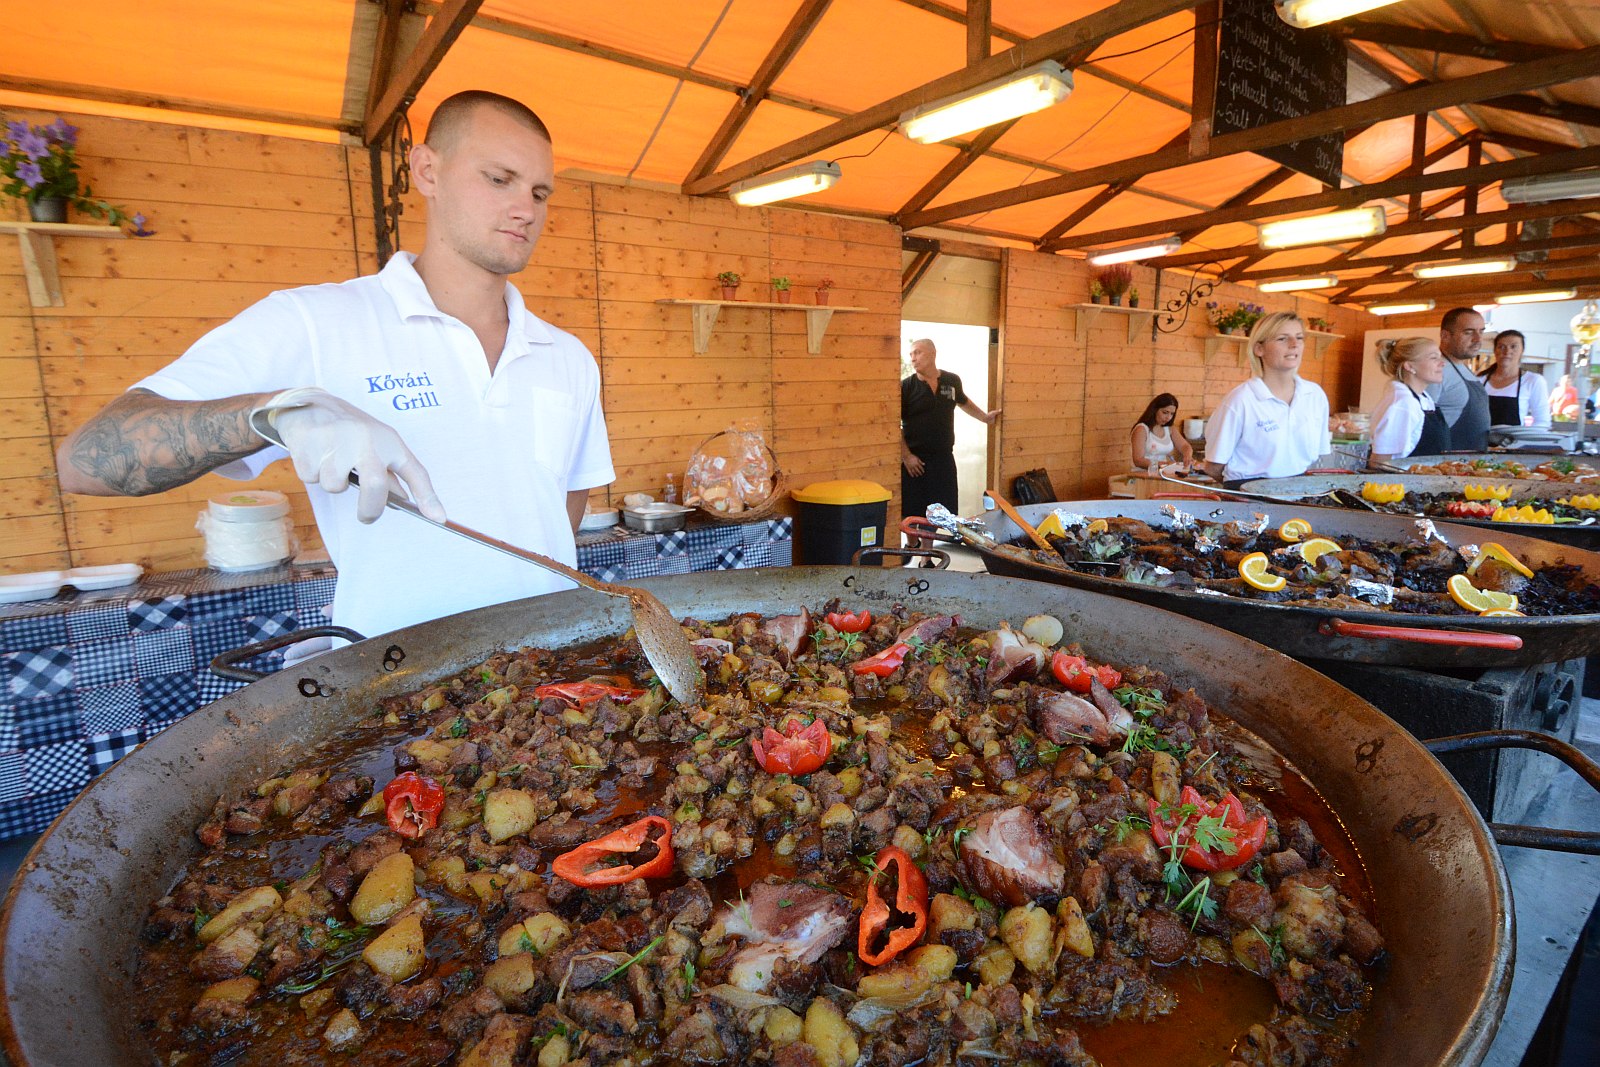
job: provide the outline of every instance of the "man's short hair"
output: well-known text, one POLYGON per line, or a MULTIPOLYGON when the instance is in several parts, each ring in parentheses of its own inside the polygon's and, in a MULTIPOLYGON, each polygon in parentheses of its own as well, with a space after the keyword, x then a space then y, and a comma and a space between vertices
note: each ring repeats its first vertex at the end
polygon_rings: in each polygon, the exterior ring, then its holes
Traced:
POLYGON ((1441 330, 1448 331, 1454 331, 1460 319, 1466 315, 1478 315, 1480 314, 1474 307, 1455 307, 1446 312, 1441 321, 1441 330))
POLYGON ((482 90, 469 90, 454 94, 441 103, 431 117, 424 142, 437 152, 446 153, 457 143, 464 130, 468 127, 473 112, 481 107, 491 107, 527 126, 553 145, 553 140, 547 127, 537 114, 521 102, 500 94, 482 90))

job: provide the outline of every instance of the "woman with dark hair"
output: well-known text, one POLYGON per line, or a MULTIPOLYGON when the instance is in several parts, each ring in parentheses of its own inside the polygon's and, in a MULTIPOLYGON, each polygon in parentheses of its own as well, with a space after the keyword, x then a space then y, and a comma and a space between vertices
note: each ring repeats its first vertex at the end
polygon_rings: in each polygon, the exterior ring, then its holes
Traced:
POLYGON ((1185 473, 1193 460, 1193 451, 1188 442, 1174 429, 1177 424, 1178 400, 1172 393, 1162 393, 1152 399, 1132 429, 1131 444, 1131 461, 1135 470, 1156 473, 1176 459, 1185 473))
POLYGON ((1549 386, 1541 374, 1522 370, 1520 365, 1525 349, 1525 336, 1518 330, 1502 330, 1494 338, 1495 363, 1481 376, 1489 399, 1491 423, 1495 425, 1530 426, 1548 430, 1550 421, 1549 386))

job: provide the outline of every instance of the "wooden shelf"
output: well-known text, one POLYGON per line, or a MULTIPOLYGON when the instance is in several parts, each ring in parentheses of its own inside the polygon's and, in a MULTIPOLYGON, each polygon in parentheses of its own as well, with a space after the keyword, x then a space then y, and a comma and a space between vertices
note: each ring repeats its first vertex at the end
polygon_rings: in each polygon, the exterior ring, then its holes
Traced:
POLYGON ((1075 333, 1078 344, 1086 344, 1089 330, 1095 320, 1102 313, 1107 312, 1125 315, 1127 319, 1127 341, 1131 344, 1138 340, 1138 336, 1161 311, 1155 308, 1141 308, 1115 305, 1090 303, 1067 305, 1067 309, 1075 312, 1075 333))
POLYGON ((0 222, 0 233, 14 233, 18 236, 31 307, 64 307, 53 238, 61 236, 94 237, 112 239, 122 239, 127 235, 120 227, 95 224, 49 223, 6 220, 0 222))
MULTIPOLYGON (((1240 344, 1240 361, 1243 366, 1247 361, 1248 350, 1246 346, 1249 338, 1247 334, 1232 335, 1212 334, 1205 337, 1205 357, 1208 362, 1220 349, 1224 342, 1235 342, 1240 344)), ((1320 358, 1328 346, 1336 339, 1342 339, 1345 335, 1339 333, 1307 329, 1305 333, 1311 343, 1312 353, 1315 358, 1320 358)))
POLYGON ((663 298, 656 300, 658 304, 690 307, 692 314, 693 350, 696 354, 703 354, 708 350, 710 338, 721 309, 725 307, 785 311, 806 312, 807 352, 813 355, 820 354, 822 341, 832 316, 836 312, 857 313, 871 310, 864 307, 767 302, 663 298))

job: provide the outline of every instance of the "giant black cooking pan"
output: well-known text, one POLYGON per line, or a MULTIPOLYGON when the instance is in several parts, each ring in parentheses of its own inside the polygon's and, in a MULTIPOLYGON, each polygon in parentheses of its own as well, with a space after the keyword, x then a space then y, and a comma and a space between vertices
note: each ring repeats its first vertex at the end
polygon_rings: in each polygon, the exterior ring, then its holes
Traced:
MULTIPOLYGON (((990 573, 1072 585, 1147 603, 1222 627, 1299 658, 1379 663, 1433 669, 1515 666, 1588 657, 1600 646, 1600 614, 1553 617, 1505 618, 1400 615, 1376 610, 1365 612, 1281 604, 1142 585, 1033 563, 1021 552, 977 548, 990 573)), ((1415 535, 1415 518, 1374 513, 1271 504, 1192 499, 1144 500, 1115 499, 1027 505, 1017 511, 1034 526, 1057 508, 1091 517, 1124 516, 1162 527, 1172 521, 1162 508, 1173 505, 1209 522, 1249 521, 1258 513, 1267 513, 1274 527, 1291 518, 1306 518, 1318 534, 1402 541, 1415 535)), ((1581 565, 1592 582, 1600 584, 1600 553, 1498 530, 1493 538, 1531 566, 1564 562, 1581 565)), ((1485 540, 1483 529, 1436 521, 1435 527, 1452 546, 1485 540)), ((1000 542, 1026 542, 1021 530, 997 511, 986 516, 989 532, 1000 542)))
MULTIPOLYGON (((1514 500, 1549 499, 1593 491, 1577 485, 1520 479, 1496 478, 1485 475, 1465 477, 1380 473, 1364 475, 1320 475, 1310 474, 1287 478, 1250 480, 1238 487, 1244 491, 1289 500, 1316 497, 1305 501, 1307 505, 1328 508, 1347 507, 1325 494, 1337 489, 1359 496, 1364 483, 1403 484, 1410 492, 1459 494, 1466 485, 1488 485, 1511 488, 1514 500)), ((1574 524, 1541 525, 1508 523, 1452 517, 1451 522, 1496 530, 1497 534, 1508 530, 1543 539, 1600 551, 1600 517, 1586 525, 1574 524)))
MULTIPOLYGON (((875 607, 900 601, 923 611, 959 612, 972 624, 988 626, 1044 610, 1056 614, 1097 659, 1155 665, 1195 689, 1297 764, 1341 817, 1369 869, 1391 958, 1363 1036, 1363 1063, 1388 1065, 1475 1064, 1489 1046, 1507 995, 1512 959, 1512 920, 1506 876, 1488 828, 1446 771, 1421 744, 1369 704, 1303 665, 1228 632, 1139 604, 1075 589, 974 574, 833 568, 797 568, 687 575, 643 581, 677 614, 713 618, 747 610, 779 612, 838 596, 875 607)), ((465 669, 498 649, 528 645, 558 646, 618 633, 628 626, 627 604, 572 591, 469 612, 336 650, 233 693, 173 726, 90 785, 34 847, 12 887, 0 923, 0 984, 5 998, 0 1038, 15 1067, 152 1063, 125 1009, 136 942, 148 907, 197 851, 192 832, 218 795, 260 779, 374 707, 375 701, 465 669)))

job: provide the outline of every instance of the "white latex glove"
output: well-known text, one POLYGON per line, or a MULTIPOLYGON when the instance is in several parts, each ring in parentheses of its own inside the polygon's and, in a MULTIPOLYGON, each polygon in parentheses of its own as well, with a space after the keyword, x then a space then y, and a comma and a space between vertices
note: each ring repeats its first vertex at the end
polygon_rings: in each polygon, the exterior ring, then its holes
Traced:
POLYGON ((317 483, 328 493, 340 493, 350 486, 349 475, 354 470, 360 482, 356 517, 363 523, 372 523, 383 512, 389 492, 411 497, 426 517, 443 522, 446 514, 425 469, 392 428, 322 389, 306 387, 284 391, 251 412, 251 426, 265 439, 281 445, 289 452, 298 477, 307 484, 317 483))

